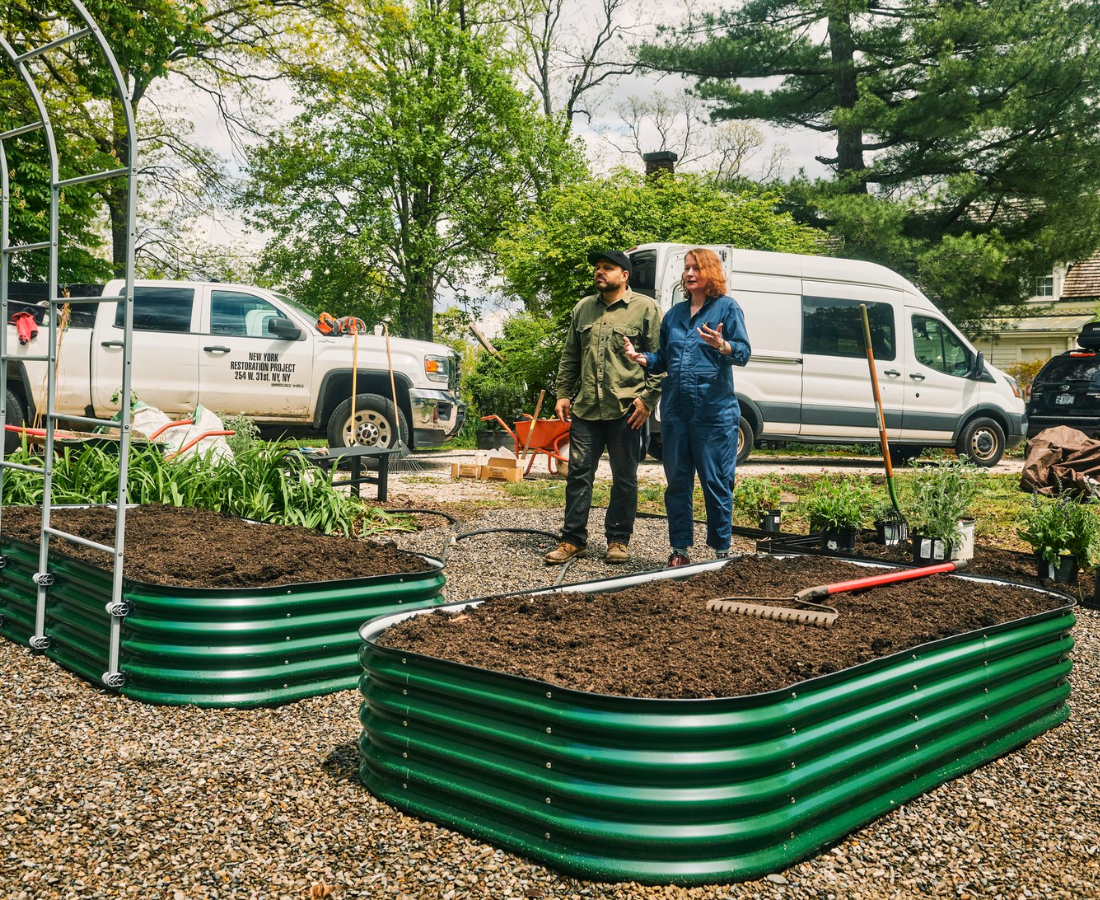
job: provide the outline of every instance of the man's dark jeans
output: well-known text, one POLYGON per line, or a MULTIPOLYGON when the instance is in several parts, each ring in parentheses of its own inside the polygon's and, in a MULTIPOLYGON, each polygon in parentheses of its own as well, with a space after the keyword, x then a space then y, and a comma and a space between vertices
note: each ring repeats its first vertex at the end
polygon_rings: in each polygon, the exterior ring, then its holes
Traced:
POLYGON ((601 455, 607 450, 611 467, 613 483, 605 520, 606 541, 629 544, 637 511, 637 470, 642 454, 641 431, 633 429, 627 424, 629 413, 618 420, 587 420, 572 416, 570 430, 570 454, 566 493, 564 526, 561 540, 580 547, 586 547, 594 477, 601 455))

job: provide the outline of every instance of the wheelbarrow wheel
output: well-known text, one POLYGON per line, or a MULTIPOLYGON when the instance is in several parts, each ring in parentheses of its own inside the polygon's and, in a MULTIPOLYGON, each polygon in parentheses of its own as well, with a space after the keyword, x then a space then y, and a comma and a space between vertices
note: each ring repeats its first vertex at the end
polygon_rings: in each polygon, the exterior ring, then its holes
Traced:
POLYGON ((570 445, 567 440, 557 448, 556 452, 565 459, 560 461, 553 456, 548 457, 551 474, 567 477, 569 472, 569 465, 568 460, 570 452, 570 445))

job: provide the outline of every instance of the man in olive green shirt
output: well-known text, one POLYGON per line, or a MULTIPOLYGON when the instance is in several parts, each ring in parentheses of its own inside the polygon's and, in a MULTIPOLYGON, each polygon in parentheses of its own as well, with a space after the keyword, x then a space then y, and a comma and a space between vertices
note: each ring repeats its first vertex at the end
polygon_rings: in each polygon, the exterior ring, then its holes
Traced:
POLYGON ((624 354, 625 337, 636 347, 657 351, 662 313, 652 298, 630 291, 631 261, 620 251, 601 251, 590 254, 587 260, 595 266, 594 281, 597 293, 581 300, 572 312, 558 373, 556 415, 563 421, 570 420, 570 454, 563 529, 559 546, 544 557, 548 564, 559 564, 586 554, 587 530, 595 471, 606 448, 612 471, 612 489, 605 520, 605 531, 608 544, 607 563, 626 563, 637 506, 637 470, 642 454, 641 430, 659 399, 661 378, 634 364, 624 354))

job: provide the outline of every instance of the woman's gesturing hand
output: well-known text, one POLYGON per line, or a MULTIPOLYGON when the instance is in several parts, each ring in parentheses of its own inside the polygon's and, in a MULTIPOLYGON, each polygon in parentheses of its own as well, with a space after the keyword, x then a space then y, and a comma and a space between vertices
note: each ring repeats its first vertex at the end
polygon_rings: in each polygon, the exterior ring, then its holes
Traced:
POLYGON ((624 337, 624 352, 627 357, 636 363, 644 367, 648 365, 646 354, 643 352, 636 351, 632 343, 628 337, 624 337))
POLYGON ((702 324, 697 330, 699 335, 706 344, 722 353, 726 353, 726 347, 727 343, 722 336, 723 323, 719 322, 716 329, 711 329, 706 324, 702 324))

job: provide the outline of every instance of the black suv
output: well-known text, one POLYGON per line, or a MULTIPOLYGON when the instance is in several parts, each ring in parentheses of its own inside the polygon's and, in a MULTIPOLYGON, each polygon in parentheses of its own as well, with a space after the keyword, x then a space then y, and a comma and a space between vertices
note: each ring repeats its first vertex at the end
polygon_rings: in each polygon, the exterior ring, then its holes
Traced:
POLYGON ((1091 437, 1100 437, 1100 322, 1087 324, 1078 338, 1079 349, 1065 352, 1049 360, 1035 377, 1027 405, 1028 437, 1033 437, 1044 429, 1061 425, 1072 427, 1091 437))

